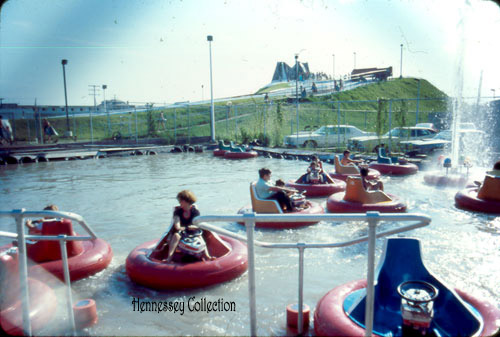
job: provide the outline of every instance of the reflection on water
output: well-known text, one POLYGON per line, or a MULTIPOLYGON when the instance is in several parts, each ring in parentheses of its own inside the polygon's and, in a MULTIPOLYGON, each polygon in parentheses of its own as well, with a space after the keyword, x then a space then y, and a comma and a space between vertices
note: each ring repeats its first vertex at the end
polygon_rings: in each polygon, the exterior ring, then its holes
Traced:
MULTIPOLYGON (((183 189, 192 189, 199 198, 198 205, 203 214, 235 214, 240 207, 249 204, 249 183, 257 178, 257 170, 265 165, 273 170, 273 178, 294 179, 301 175, 307 166, 306 162, 258 158, 246 161, 229 161, 213 157, 209 154, 173 154, 169 155, 129 157, 93 160, 30 164, 0 168, 0 209, 5 210, 24 208, 31 210, 40 209, 50 203, 57 204, 61 209, 81 214, 98 234, 112 245, 115 257, 108 269, 88 279, 76 282, 73 287, 75 298, 95 298, 99 313, 99 324, 91 330, 91 334, 100 335, 228 335, 249 335, 247 274, 225 284, 192 291, 175 291, 159 292, 135 285, 126 276, 124 264, 128 253, 139 244, 160 236, 169 222, 177 193, 183 189), (187 302, 191 296, 213 300, 222 299, 236 302, 236 312, 211 313, 186 311, 183 315, 171 313, 133 312, 132 301, 135 296, 145 300, 178 301, 187 302)), ((500 271, 496 266, 500 260, 500 218, 459 210, 454 207, 455 189, 437 189, 423 184, 423 172, 407 178, 384 178, 386 190, 407 200, 409 212, 421 212, 432 217, 432 225, 404 234, 422 239, 426 265, 448 283, 499 303, 500 271)), ((294 250, 270 250, 256 247, 256 268, 258 319, 258 334, 285 334, 285 306, 297 301, 298 253, 294 250)), ((350 280, 365 277, 367 243, 341 249, 306 250, 304 302, 313 309, 320 297, 333 287, 350 280)), ((367 235, 366 224, 358 223, 322 223, 313 226, 294 230, 258 230, 255 236, 258 240, 280 242, 337 242, 367 235)), ((0 219, 0 230, 15 230, 11 220, 0 219)), ((245 231, 239 224, 220 224, 224 228, 241 233, 245 231)), ((381 254, 382 240, 377 240, 377 254, 381 254)), ((398 224, 383 224, 382 229, 392 228, 398 224)), ((475 168, 477 176, 485 169, 475 168)), ((60 307, 64 305, 64 297, 60 297, 60 307)))

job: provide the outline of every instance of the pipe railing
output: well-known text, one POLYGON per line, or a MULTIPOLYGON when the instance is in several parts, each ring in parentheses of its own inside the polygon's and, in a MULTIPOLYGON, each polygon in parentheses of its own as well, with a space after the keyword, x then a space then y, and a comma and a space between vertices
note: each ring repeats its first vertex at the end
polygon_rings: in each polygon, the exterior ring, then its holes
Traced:
POLYGON ((16 222, 17 233, 0 231, 0 237, 4 237, 17 240, 18 252, 19 275, 20 279, 23 322, 23 334, 31 337, 32 333, 31 322, 29 318, 29 298, 28 275, 26 247, 26 240, 47 241, 59 241, 63 266, 64 281, 66 285, 67 307, 68 315, 73 333, 76 336, 76 329, 73 311, 73 304, 66 243, 68 241, 81 241, 98 239, 96 234, 80 215, 71 212, 51 211, 26 211, 24 209, 9 211, 0 211, 0 217, 13 217, 16 222), (65 218, 75 221, 81 225, 82 227, 90 236, 75 236, 59 235, 55 236, 41 235, 26 235, 24 229, 24 218, 31 218, 33 217, 65 218))
POLYGON ((373 328, 374 296, 375 239, 404 232, 429 225, 431 221, 429 217, 422 214, 381 214, 377 212, 368 212, 364 214, 330 214, 308 215, 276 214, 262 214, 250 213, 238 215, 210 215, 200 216, 194 219, 194 223, 200 227, 247 243, 248 259, 250 323, 250 335, 257 336, 255 269, 255 262, 254 245, 266 248, 297 248, 299 253, 298 298, 298 331, 299 335, 303 333, 303 297, 304 251, 308 248, 336 248, 345 247, 368 241, 367 286, 365 314, 365 336, 371 336, 373 328), (331 222, 362 221, 368 222, 368 235, 352 240, 335 243, 273 243, 254 240, 254 231, 256 222, 307 222, 310 221, 327 221, 331 222), (246 229, 246 237, 204 222, 244 222, 246 229), (379 222, 387 222, 389 221, 414 221, 414 223, 398 228, 377 233, 376 228, 379 222))

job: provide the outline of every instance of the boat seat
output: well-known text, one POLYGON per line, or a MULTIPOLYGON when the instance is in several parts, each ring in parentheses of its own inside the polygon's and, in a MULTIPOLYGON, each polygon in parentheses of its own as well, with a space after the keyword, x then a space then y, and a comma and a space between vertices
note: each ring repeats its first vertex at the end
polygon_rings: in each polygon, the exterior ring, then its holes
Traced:
POLYGON ((235 145, 233 141, 230 141, 230 151, 233 152, 245 152, 245 150, 241 147, 235 145))
MULTIPOLYGON (((388 238, 385 243, 375 275, 374 323, 373 327, 374 333, 381 335, 401 335, 401 323, 400 298, 397 292, 397 287, 404 281, 425 281, 435 286, 439 292, 434 304, 434 317, 431 327, 444 336, 467 336, 478 335, 482 326, 482 321, 459 296, 454 290, 437 279, 425 266, 422 260, 420 240, 412 238, 388 238)), ((349 294, 344 303, 344 309, 350 318, 359 325, 364 327, 365 317, 364 318, 366 289, 365 288, 349 294)))
POLYGON ((255 182, 250 183, 250 191, 252 206, 254 212, 259 213, 283 213, 278 201, 274 200, 263 199, 258 196, 255 187, 255 182))
POLYGON ((219 140, 218 144, 219 150, 227 150, 227 151, 231 150, 231 145, 226 145, 223 140, 219 140))
MULTIPOLYGON (((33 244, 27 245, 27 254, 30 259, 36 262, 41 262, 59 260, 61 259, 60 245, 58 241, 39 241, 33 244)), ((77 235, 73 230, 71 221, 68 219, 52 219, 54 220, 44 221, 42 226, 41 235, 52 236, 62 235, 73 236, 77 235)), ((81 241, 75 241, 71 240, 66 242, 68 258, 83 253, 83 245, 81 241)))
POLYGON ((383 202, 392 201, 392 200, 385 192, 381 191, 366 191, 363 185, 362 178, 358 176, 348 176, 346 182, 346 192, 343 199, 350 202, 356 202, 364 204, 374 204, 383 202))
POLYGON ((387 156, 386 151, 384 147, 379 147, 378 152, 377 161, 378 163, 387 164, 392 164, 392 162, 391 158, 387 156))
POLYGON ((491 171, 486 174, 484 181, 479 190, 477 196, 479 199, 500 201, 500 175, 494 174, 499 171, 491 171))
POLYGON ((359 175, 359 170, 355 165, 351 165, 345 166, 341 164, 341 161, 338 155, 336 155, 334 159, 335 169, 336 173, 339 174, 348 174, 359 175))

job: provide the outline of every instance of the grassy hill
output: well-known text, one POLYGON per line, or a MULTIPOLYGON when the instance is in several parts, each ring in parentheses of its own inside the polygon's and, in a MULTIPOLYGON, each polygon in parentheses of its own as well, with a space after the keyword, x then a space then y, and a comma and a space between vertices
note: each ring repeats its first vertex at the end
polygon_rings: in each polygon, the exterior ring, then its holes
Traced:
MULTIPOLYGON (((430 118, 447 114, 447 97, 443 92, 424 79, 420 79, 420 93, 417 105, 418 81, 412 78, 404 78, 371 84, 348 91, 319 96, 311 96, 301 101, 298 108, 298 117, 299 131, 312 130, 322 125, 333 124, 351 124, 368 131, 386 132, 390 127, 415 125, 418 104, 419 122, 427 122, 430 118)), ((260 97, 229 103, 230 99, 215 104, 216 138, 244 142, 257 138, 269 146, 281 145, 284 136, 297 131, 297 108, 292 99, 285 97, 274 98, 272 102, 266 103, 260 97)), ((165 143, 174 143, 181 137, 205 136, 210 136, 210 104, 203 105, 181 106, 160 110, 112 115, 108 123, 107 116, 94 116, 92 120, 94 140, 109 139, 119 133, 121 137, 135 139, 136 131, 138 138, 164 138, 165 143), (158 122, 161 111, 167 120, 165 129, 158 122)), ((90 140, 90 119, 86 117, 78 117, 74 122, 71 117, 70 124, 78 140, 90 140)), ((15 119, 16 138, 20 140, 27 139, 30 132, 30 139, 34 138, 35 125, 33 120, 15 119)), ((50 118, 52 125, 62 134, 66 128, 65 118, 50 118)))

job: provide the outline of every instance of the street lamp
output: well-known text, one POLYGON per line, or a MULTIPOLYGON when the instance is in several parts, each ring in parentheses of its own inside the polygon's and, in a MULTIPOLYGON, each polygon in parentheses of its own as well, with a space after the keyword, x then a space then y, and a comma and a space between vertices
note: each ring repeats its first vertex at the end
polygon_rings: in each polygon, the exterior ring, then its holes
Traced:
POLYGON ((202 83, 201 87, 202 95, 202 101, 204 101, 204 86, 202 83))
POLYGON ((493 93, 493 98, 494 100, 496 96, 495 93, 496 93, 495 89, 491 89, 491 90, 493 93))
POLYGON ((110 117, 109 113, 107 109, 107 103, 105 97, 105 89, 107 89, 107 85, 102 85, 103 93, 104 107, 106 114, 107 112, 108 129, 108 133, 111 134, 111 128, 110 117))
POLYGON ((354 68, 352 69, 356 69, 356 52, 353 53, 354 57, 354 68))
POLYGON ((299 127, 299 113, 298 109, 299 105, 298 92, 298 84, 299 72, 298 59, 299 55, 297 54, 295 54, 295 58, 296 76, 296 127, 297 133, 296 131, 297 137, 297 143, 296 143, 298 146, 299 127))
POLYGON ((208 34, 207 39, 208 43, 209 41, 209 46, 210 66, 210 80, 211 100, 211 110, 210 114, 211 126, 211 141, 215 143, 215 123, 214 110, 213 91, 212 70, 212 58, 211 47, 211 43, 213 40, 213 36, 208 34))
POLYGON ((333 60, 333 75, 332 80, 336 79, 335 78, 335 54, 332 54, 333 60))
POLYGON ((417 93, 416 110, 416 124, 420 123, 419 122, 419 109, 420 91, 420 87, 421 83, 420 79, 416 79, 417 83, 418 81, 417 93))
POLYGON ((65 65, 69 62, 65 59, 64 58, 61 62, 63 70, 64 91, 65 99, 65 110, 66 114, 67 130, 65 134, 65 136, 70 137, 72 136, 70 129, 69 122, 68 108, 67 97, 66 80, 65 71, 65 65))
POLYGON ((403 44, 400 45, 401 50, 400 65, 400 78, 402 78, 402 68, 403 52, 403 44))

